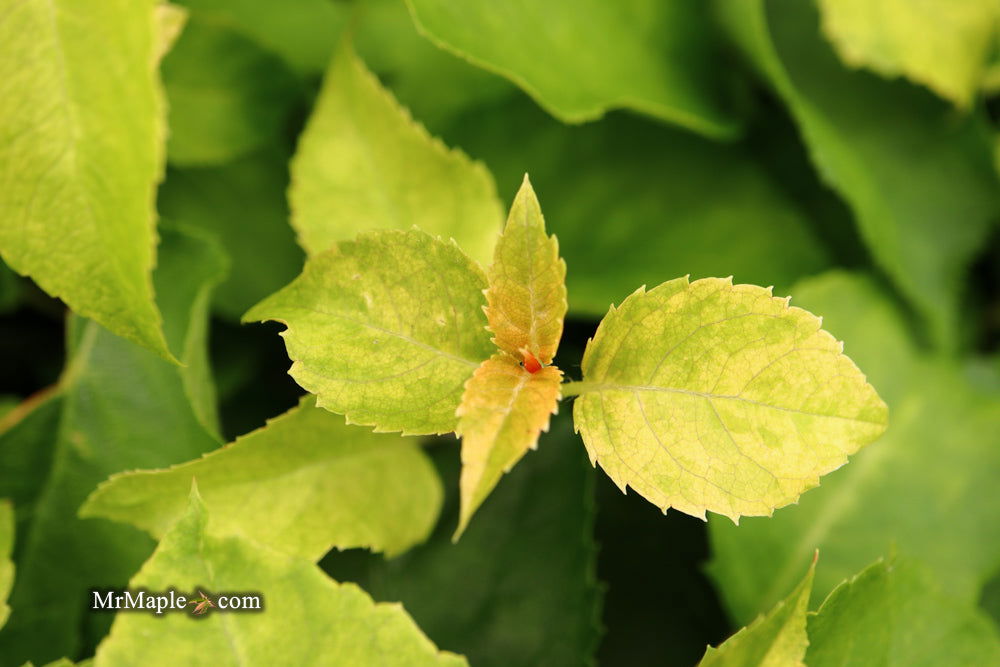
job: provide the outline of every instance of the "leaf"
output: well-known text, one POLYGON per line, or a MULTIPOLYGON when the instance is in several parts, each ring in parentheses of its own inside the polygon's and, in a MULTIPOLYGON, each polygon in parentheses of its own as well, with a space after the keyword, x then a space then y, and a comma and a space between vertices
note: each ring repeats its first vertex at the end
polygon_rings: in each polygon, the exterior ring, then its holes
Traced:
POLYGON ((2 500, 0 504, 0 628, 4 625, 10 613, 10 606, 6 603, 13 584, 15 567, 12 559, 15 531, 15 524, 13 507, 9 500, 2 500))
POLYGON ((214 236, 232 260, 228 277, 213 293, 213 311, 235 321, 253 305, 293 279, 301 271, 303 254, 296 244, 293 231, 288 224, 288 207, 284 196, 288 181, 285 150, 266 148, 221 166, 169 169, 159 194, 160 211, 164 218, 204 229, 214 236))
POLYGON ((391 561, 364 553, 360 563, 350 562, 351 553, 332 553, 323 563, 339 579, 351 569, 355 579, 379 601, 401 601, 421 627, 441 647, 464 654, 478 667, 533 667, 537 665, 584 665, 592 663, 600 637, 600 611, 603 586, 596 580, 597 550, 593 537, 594 513, 594 476, 567 415, 555 416, 552 429, 537 452, 511 472, 483 506, 458 544, 450 540, 459 514, 458 459, 449 445, 431 449, 444 478, 447 497, 443 514, 430 541, 391 561))
POLYGON ((842 344, 820 328, 820 319, 761 288, 719 279, 688 280, 681 277, 647 292, 640 288, 616 309, 612 308, 587 346, 582 365, 583 383, 565 386, 564 395, 581 394, 574 406, 575 427, 581 432, 592 462, 598 462, 623 491, 627 485, 665 511, 670 507, 704 519, 706 509, 736 520, 743 515, 771 515, 774 509, 796 501, 802 492, 817 485, 819 477, 843 465, 849 456, 884 432, 887 408, 854 364, 842 354, 842 344))
POLYGON ((719 667, 751 665, 762 667, 805 667, 803 661, 809 641, 806 630, 808 606, 815 568, 815 559, 804 578, 792 592, 766 615, 759 616, 752 624, 743 628, 717 648, 708 647, 698 667, 719 667))
POLYGON ((172 164, 193 166, 218 164, 245 155, 283 133, 291 107, 299 101, 299 85, 294 75, 282 61, 236 31, 192 17, 175 46, 163 61, 163 80, 169 104, 168 158, 172 164))
POLYGON ((577 123, 596 119, 613 108, 629 108, 711 137, 728 138, 736 134, 735 124, 722 100, 722 83, 707 9, 702 3, 688 1, 665 3, 632 0, 620 3, 552 1, 541 5, 524 1, 500 5, 480 0, 459 5, 441 0, 411 0, 407 1, 419 30, 436 44, 518 84, 545 109, 564 122, 577 123))
POLYGON ((29 484, 0 474, 0 496, 28 498, 27 506, 16 505, 19 516, 18 576, 9 602, 15 612, 0 634, 0 655, 15 665, 29 659, 41 662, 88 651, 112 620, 106 615, 87 614, 80 602, 94 587, 121 587, 152 550, 153 542, 133 529, 104 521, 78 520, 77 509, 96 485, 113 473, 128 469, 161 467, 195 457, 219 445, 203 424, 211 409, 204 350, 209 286, 219 279, 220 259, 206 243, 169 227, 163 229, 162 251, 156 277, 166 336, 172 348, 184 350, 185 369, 163 361, 149 351, 108 332, 95 323, 76 318, 70 324, 68 364, 59 385, 59 400, 43 404, 19 423, 25 440, 0 442, 0 470, 36 470, 47 462, 44 480, 29 484), (27 453, 31 429, 40 437, 56 437, 44 454, 27 453), (73 554, 72 567, 67 567, 66 554, 73 554), (56 423, 39 421, 48 414, 56 423), (23 461, 28 454, 39 461, 23 461))
POLYGON ((472 515, 498 482, 502 474, 510 470, 529 449, 535 449, 541 431, 548 429, 549 418, 557 409, 562 372, 550 365, 558 347, 567 306, 565 282, 566 265, 559 256, 557 240, 546 235, 543 216, 526 174, 521 189, 513 202, 505 228, 496 246, 493 263, 490 268, 486 313, 494 342, 502 351, 483 362, 466 384, 457 414, 459 418, 457 433, 462 439, 461 513, 455 539, 464 531, 472 515))
POLYGON ((866 67, 886 77, 904 76, 916 83, 926 85, 936 93, 960 107, 969 108, 979 86, 997 31, 1000 8, 993 0, 953 0, 949 2, 916 4, 895 0, 879 0, 875 2, 819 0, 823 30, 844 62, 851 67, 866 67))
POLYGON ((198 459, 166 469, 129 472, 113 476, 94 491, 79 512, 84 517, 100 517, 130 523, 160 538, 186 509, 191 480, 196 479, 211 517, 207 532, 213 535, 235 535, 284 553, 316 561, 331 548, 367 547, 393 556, 428 538, 441 507, 442 491, 439 479, 416 441, 344 425, 343 419, 317 407, 312 397, 264 427, 198 459))
POLYGON ((818 548, 823 555, 816 573, 815 594, 818 599, 878 557, 893 552, 925 561, 949 592, 966 601, 976 600, 981 585, 1000 563, 1000 534, 982 527, 1000 524, 1000 497, 991 492, 1000 473, 1000 393, 971 385, 957 362, 923 355, 910 337, 906 319, 876 283, 862 275, 834 272, 806 281, 793 290, 797 302, 824 314, 825 327, 848 342, 850 351, 888 402, 893 420, 880 442, 859 454, 849 465, 824 479, 822 486, 770 519, 747 519, 736 530, 726 522, 711 520, 709 526, 714 558, 709 569, 731 614, 741 622, 774 602, 799 575, 799 563, 818 548))
POLYGON ((387 230, 363 234, 353 241, 342 242, 308 260, 302 274, 294 282, 254 307, 244 317, 244 321, 276 320, 288 325, 283 335, 292 365, 289 373, 306 390, 317 395, 317 405, 347 417, 349 423, 375 426, 377 431, 402 431, 409 434, 454 432, 463 386, 480 362, 492 353, 482 308, 486 279, 481 269, 455 246, 416 230, 404 231, 387 230))
POLYGON ((529 372, 512 356, 501 351, 483 362, 467 383, 458 412, 457 434, 462 437, 462 466, 461 485, 462 507, 455 540, 464 532, 472 515, 498 483, 502 474, 509 471, 523 457, 527 450, 536 448, 540 432, 548 430, 550 415, 557 411, 562 372, 554 366, 544 367, 533 373, 529 372))
POLYGON ((939 665, 970 666, 1000 664, 1000 635, 985 615, 943 593, 928 571, 916 562, 907 560, 880 560, 834 590, 816 613, 810 615, 808 627, 810 645, 805 661, 811 667, 854 664, 874 667, 939 665))
POLYGON ((266 613, 238 613, 210 612, 198 620, 182 612, 158 617, 152 614, 119 614, 107 639, 98 648, 95 667, 129 664, 156 665, 199 664, 207 657, 216 665, 337 664, 466 665, 462 657, 439 652, 399 605, 374 604, 368 595, 352 584, 340 584, 329 579, 311 562, 269 550, 236 536, 216 537, 206 533, 207 511, 193 488, 191 503, 186 513, 166 534, 154 554, 130 582, 130 589, 191 591, 203 587, 211 594, 217 592, 258 591, 262 595, 266 613))
POLYGON ((526 352, 544 365, 550 364, 555 354, 562 334, 563 322, 567 308, 565 280, 566 264, 559 256, 558 243, 554 237, 547 236, 539 203, 526 174, 522 186, 512 205, 506 226, 496 246, 494 261, 489 271, 489 287, 486 292, 488 326, 494 334, 493 342, 512 357, 527 359, 526 352))
MULTIPOLYGON (((809 216, 788 196, 787 182, 769 175, 765 163, 744 145, 719 144, 647 119, 614 113, 598 122, 579 126, 563 126, 523 98, 471 111, 453 124, 445 136, 484 160, 496 178, 501 193, 515 193, 527 170, 535 187, 546 194, 546 225, 558 237, 560 252, 570 267, 567 282, 570 311, 576 315, 603 317, 609 305, 643 284, 659 284, 665 276, 689 274, 703 276, 734 274, 740 281, 788 290, 798 279, 829 267, 828 253, 811 227, 816 217, 815 198, 809 198, 809 216), (717 195, 724 183, 725 197, 717 195)), ((762 152, 785 151, 787 143, 768 139, 762 152)))
POLYGON ((327 65, 332 49, 346 22, 348 12, 342 5, 324 0, 286 0, 279 4, 266 0, 181 0, 196 18, 237 31, 271 53, 278 55, 300 76, 309 76, 321 72, 327 65))
POLYGON ((406 229, 416 226, 429 233, 454 238, 468 254, 478 261, 487 260, 503 217, 490 173, 480 164, 472 161, 459 151, 449 149, 414 122, 355 55, 349 42, 344 41, 329 67, 320 95, 291 165, 292 179, 289 195, 293 214, 292 223, 306 252, 312 256, 329 248, 334 242, 352 238, 360 231, 385 228, 406 229))
POLYGON ((22 402, 0 420, 0 492, 17 508, 19 521, 34 514, 34 506, 44 486, 51 465, 57 439, 60 415, 62 411, 61 399, 55 389, 51 389, 34 398, 22 402))
POLYGON ((952 108, 925 92, 899 82, 888 82, 866 73, 846 70, 820 34, 813 3, 796 0, 719 0, 720 17, 737 44, 784 101, 799 126, 820 175, 852 208, 862 235, 875 259, 928 322, 931 337, 940 347, 954 347, 957 326, 959 287, 970 260, 975 256, 1000 210, 1000 193, 991 167, 987 135, 978 119, 955 120, 952 108))
POLYGON ((151 277, 156 240, 153 200, 162 169, 163 107, 156 70, 158 57, 153 0, 73 3, 62 0, 6 3, 0 36, 0 178, 0 252, 10 268, 33 279, 45 291, 62 299, 74 312, 96 319, 115 333, 152 350, 165 359, 173 360, 161 331, 161 317, 154 301, 151 277))
POLYGON ((473 65, 466 60, 439 48, 419 34, 404 3, 393 0, 363 0, 354 4, 353 40, 361 58, 386 83, 400 103, 433 132, 457 118, 462 112, 478 108, 481 104, 515 95, 519 91, 510 82, 473 65))

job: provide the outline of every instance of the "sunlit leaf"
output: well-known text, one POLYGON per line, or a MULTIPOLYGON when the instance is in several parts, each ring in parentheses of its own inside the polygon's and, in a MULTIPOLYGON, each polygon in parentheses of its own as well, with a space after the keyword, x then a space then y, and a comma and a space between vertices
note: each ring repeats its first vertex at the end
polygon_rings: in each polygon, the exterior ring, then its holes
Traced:
POLYGON ((399 605, 375 604, 366 593, 353 584, 340 584, 327 578, 312 562, 273 551, 236 536, 215 537, 205 532, 210 517, 196 491, 192 490, 191 506, 165 535, 154 554, 129 583, 130 589, 194 591, 205 588, 208 595, 246 591, 258 592, 263 596, 264 613, 235 613, 211 610, 201 619, 184 612, 166 613, 161 618, 149 613, 119 614, 108 636, 97 650, 95 666, 201 664, 207 656, 214 665, 245 665, 318 664, 465 665, 464 658, 438 651, 399 605))
POLYGON ((669 506, 704 519, 706 509, 738 520, 741 515, 769 515, 819 483, 819 477, 843 465, 849 456, 884 432, 887 408, 852 361, 842 354, 842 344, 821 328, 820 319, 759 287, 733 284, 730 280, 704 279, 690 283, 682 277, 647 292, 640 289, 607 315, 584 353, 582 383, 565 385, 564 394, 579 394, 574 407, 575 422, 592 457, 624 491, 627 485, 665 511, 669 506))
POLYGON ((0 27, 0 201, 0 255, 13 270, 30 277, 47 292, 62 299, 77 313, 97 320, 112 331, 171 359, 161 328, 161 316, 154 301, 151 273, 155 260, 154 188, 162 172, 163 102, 156 70, 160 51, 152 0, 75 2, 31 0, 5 3, 0 27))
POLYGON ((501 352, 483 362, 466 385, 458 412, 459 420, 456 433, 462 437, 462 468, 461 485, 462 507, 456 538, 464 531, 472 515, 498 483, 502 474, 508 471, 522 458, 529 448, 535 448, 541 432, 547 430, 551 413, 556 412, 562 373, 553 366, 543 367, 532 373, 525 369, 516 358, 501 352))
POLYGON ((317 405, 347 416, 349 423, 375 426, 377 430, 420 434, 454 432, 464 384, 481 362, 493 353, 483 309, 486 278, 482 270, 456 246, 416 230, 369 232, 312 257, 296 281, 260 303, 244 316, 245 321, 278 320, 289 326, 283 334, 292 366, 289 372, 302 387, 318 396, 317 405))
POLYGON ((166 469, 130 472, 114 476, 95 490, 81 510, 81 516, 106 518, 131 523, 160 538, 186 509, 192 479, 196 479, 211 517, 207 530, 214 535, 237 535, 279 551, 316 561, 331 548, 364 547, 394 555, 425 539, 435 524, 442 500, 441 483, 416 440, 372 433, 369 429, 345 426, 343 418, 317 408, 311 396, 303 404, 259 429, 202 458, 166 469))
POLYGON ((292 183, 289 193, 293 214, 292 221, 302 246, 311 256, 329 248, 334 242, 353 238, 360 231, 391 228, 407 230, 415 226, 431 234, 454 238, 471 257, 484 263, 489 257, 503 218, 492 178, 487 170, 458 151, 449 149, 410 118, 355 54, 346 40, 332 61, 321 92, 292 163, 292 183))
POLYGON ((843 273, 829 273, 793 288, 795 302, 824 314, 824 326, 847 342, 847 349, 888 403, 891 417, 888 430, 879 441, 853 458, 850 464, 825 478, 820 487, 804 495, 796 506, 784 509, 768 519, 746 519, 737 529, 726 521, 709 521, 714 556, 710 570, 731 613, 741 623, 775 602, 800 576, 802 562, 818 548, 821 554, 815 581, 815 601, 877 558, 897 550, 901 555, 919 558, 954 596, 969 601, 978 599, 980 587, 1000 563, 1000 534, 983 527, 1000 524, 1000 496, 992 492, 1000 472, 1000 392, 970 384, 957 362, 923 355, 909 333, 908 322, 884 290, 868 277, 843 273))
POLYGON ((904 76, 917 83, 925 85, 961 107, 969 107, 977 90, 996 35, 1000 18, 1000 5, 993 0, 955 0, 915 3, 904 0, 819 0, 823 29, 844 62, 853 67, 866 67, 887 77, 904 76))

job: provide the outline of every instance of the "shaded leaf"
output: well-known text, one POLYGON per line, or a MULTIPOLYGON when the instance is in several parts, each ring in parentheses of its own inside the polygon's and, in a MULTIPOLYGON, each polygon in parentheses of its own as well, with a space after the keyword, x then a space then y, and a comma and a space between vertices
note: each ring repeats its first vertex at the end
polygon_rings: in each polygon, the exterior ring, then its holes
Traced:
POLYGON ((977 600, 979 588, 1000 562, 1000 534, 982 527, 1000 524, 1000 498, 992 491, 1000 472, 1000 401, 997 391, 971 386, 956 362, 921 356, 897 307, 874 282, 863 276, 834 272, 803 283, 794 289, 795 301, 824 314, 824 326, 848 342, 848 349, 890 405, 891 424, 879 442, 859 454, 849 465, 825 478, 821 487, 805 495, 796 506, 784 509, 769 519, 746 519, 737 529, 723 521, 711 520, 709 526, 715 555, 710 570, 729 609, 738 621, 745 621, 774 602, 798 578, 802 561, 818 548, 822 554, 816 574, 814 597, 820 598, 875 559, 894 550, 927 563, 946 588, 962 600, 977 600))
POLYGON ((991 165, 986 131, 976 118, 957 121, 950 107, 925 92, 899 82, 887 82, 867 73, 847 71, 820 34, 814 5, 796 0, 718 0, 722 20, 741 49, 785 102, 800 128, 820 174, 851 206, 862 234, 872 254, 928 322, 932 339, 944 347, 954 347, 960 281, 1000 209, 1000 194, 991 165))
POLYGON ((15 567, 12 559, 15 533, 15 520, 13 507, 9 500, 1 500, 0 505, 0 628, 5 624, 10 612, 10 606, 6 603, 13 584, 15 567))
POLYGON ((211 517, 207 530, 214 535, 236 535, 281 552, 317 561, 331 548, 364 547, 394 555, 427 538, 440 512, 442 493, 439 479, 416 441, 372 432, 365 428, 344 426, 343 419, 317 407, 312 396, 296 408, 225 447, 196 460, 162 470, 135 471, 114 476, 93 492, 81 510, 81 517, 103 517, 132 524, 160 538, 186 509, 192 479, 196 479, 211 517))
POLYGON ((952 0, 948 2, 913 3, 902 0, 819 0, 824 32, 835 47, 840 58, 851 67, 866 67, 887 77, 904 76, 917 83, 922 84, 961 107, 969 107, 977 90, 997 32, 1000 7, 994 0, 952 0))
POLYGON ((288 180, 285 150, 266 148, 221 166, 170 169, 159 194, 159 210, 166 219, 202 228, 212 233, 231 259, 231 269, 228 276, 213 293, 213 310, 235 321, 253 305, 293 279, 302 268, 303 254, 296 244, 293 231, 288 224, 289 213, 285 197, 288 180))
POLYGON ((880 560, 834 590, 816 613, 810 615, 808 626, 810 646, 805 660, 810 667, 822 667, 854 664, 874 667, 952 665, 956 667, 1000 664, 1000 634, 983 614, 943 593, 929 572, 916 562, 905 560, 884 561, 880 560))
MULTIPOLYGON (((217 440, 205 430, 204 419, 212 410, 204 365, 204 336, 209 298, 207 287, 219 279, 220 266, 210 247, 176 230, 165 228, 163 246, 156 277, 167 337, 172 348, 185 350, 183 369, 157 358, 153 353, 108 332, 92 321, 71 320, 69 360, 59 387, 58 425, 37 423, 40 432, 56 433, 49 467, 39 489, 21 487, 19 494, 38 495, 19 529, 18 574, 11 597, 12 617, 0 633, 0 655, 14 664, 29 659, 43 661, 80 653, 106 630, 109 616, 87 614, 80 601, 94 587, 121 587, 151 551, 153 542, 130 528, 103 521, 81 521, 76 512, 91 490, 109 475, 126 469, 159 467, 190 459, 217 446, 217 440), (66 554, 73 554, 72 568, 66 565, 66 554)), ((23 461, 23 445, 0 449, 1 457, 14 456, 18 466, 34 468, 42 462, 23 461)), ((7 460, 0 460, 0 469, 6 469, 7 460)), ((8 488, 0 488, 0 494, 8 495, 8 488)))
POLYGON ((405 3, 395 0, 363 0, 354 4, 353 39, 358 52, 364 61, 386 84, 401 103, 432 132, 454 120, 459 113, 483 103, 517 94, 517 88, 508 81, 473 65, 463 58, 439 48, 419 34, 405 3))
POLYGON ((569 123, 596 119, 612 108, 629 108, 713 137, 732 137, 737 129, 724 104, 712 28, 704 3, 686 0, 668 3, 637 0, 615 3, 554 0, 541 5, 525 1, 500 4, 480 0, 458 4, 439 0, 407 0, 419 29, 437 44, 513 81, 556 117, 569 123))
POLYGON ((312 257, 297 280, 253 308, 244 317, 244 321, 277 320, 289 326, 283 334, 292 366, 289 372, 303 388, 317 395, 317 405, 347 416, 349 423, 375 426, 378 431, 401 431, 412 434, 454 432, 463 386, 475 369, 492 351, 482 309, 486 278, 481 269, 456 246, 416 230, 402 231, 387 230, 360 235, 356 240, 338 243, 327 251, 312 257))
POLYGON ((292 183, 289 193, 293 214, 292 223, 306 252, 311 255, 327 250, 334 242, 353 238, 360 231, 388 228, 409 230, 414 225, 429 233, 453 238, 476 260, 485 261, 490 255, 503 216, 489 171, 460 152, 446 147, 410 118, 356 56, 349 42, 344 41, 329 68, 319 97, 291 165, 292 183))
MULTIPOLYGON (((435 458, 444 476, 447 499, 443 515, 430 541, 390 561, 366 554, 353 569, 359 583, 378 600, 402 602, 424 631, 441 647, 466 654, 472 664, 484 667, 532 667, 538 665, 578 665, 591 663, 600 635, 601 586, 596 579, 597 550, 593 537, 594 506, 593 493, 594 474, 585 457, 568 415, 557 416, 537 451, 515 469, 489 497, 458 544, 450 540, 459 512, 458 461, 451 447, 435 448, 435 458)), ((349 569, 349 554, 333 554, 324 562, 338 578, 349 569)))
POLYGON ((456 538, 463 533, 472 515, 498 483, 502 474, 509 471, 523 457, 527 450, 536 448, 540 432, 548 430, 550 416, 557 410, 562 372, 551 366, 542 368, 533 373, 528 371, 513 356, 500 352, 483 362, 467 383, 457 414, 459 418, 456 433, 462 437, 462 463, 461 488, 462 506, 456 538))
POLYGON ((581 394, 574 405, 575 422, 591 455, 624 492, 626 484, 665 511, 670 507, 704 519, 706 509, 736 519, 743 515, 769 515, 819 483, 819 477, 843 465, 851 455, 884 431, 887 417, 885 405, 833 337, 821 329, 820 319, 757 286, 733 285, 730 280, 704 279, 690 283, 683 277, 646 292, 641 288, 605 317, 586 350, 582 367, 584 382, 564 386, 565 395, 581 394))
POLYGON ((263 145, 283 131, 290 108, 298 101, 299 87, 295 77, 282 61, 239 33, 192 16, 175 46, 164 59, 162 68, 164 85, 169 103, 168 121, 170 129, 167 146, 169 162, 180 165, 208 165, 221 163, 243 155, 263 145))
POLYGON ((709 647, 698 667, 756 666, 761 667, 805 667, 803 661, 809 641, 807 634, 807 613, 815 568, 815 560, 806 575, 793 591, 767 614, 759 617, 750 625, 741 629, 717 648, 709 647))
POLYGON ((193 591, 203 587, 212 592, 260 591, 266 613, 227 613, 213 610, 197 620, 182 612, 158 616, 137 613, 118 615, 108 638, 99 646, 95 660, 96 667, 127 664, 157 665, 200 664, 207 655, 215 665, 339 664, 466 665, 460 656, 438 652, 399 605, 374 604, 369 596, 353 584, 340 584, 327 578, 316 566, 305 560, 275 552, 235 536, 218 538, 205 533, 209 515, 194 489, 190 506, 178 522, 167 532, 156 551, 129 584, 130 589, 193 591))
POLYGON ((163 104, 156 70, 159 52, 153 0, 78 3, 29 1, 6 4, 0 30, 0 164, 0 250, 6 263, 19 274, 28 275, 47 292, 62 299, 77 313, 95 319, 114 332, 172 360, 161 330, 161 317, 153 298, 152 272, 156 242, 154 208, 155 185, 162 172, 163 104))

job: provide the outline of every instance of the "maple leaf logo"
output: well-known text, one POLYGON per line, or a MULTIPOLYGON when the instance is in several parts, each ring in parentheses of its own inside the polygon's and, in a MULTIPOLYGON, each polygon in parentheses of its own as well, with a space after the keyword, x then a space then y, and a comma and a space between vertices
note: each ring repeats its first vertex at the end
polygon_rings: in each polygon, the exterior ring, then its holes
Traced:
POLYGON ((198 592, 198 597, 192 599, 187 604, 195 606, 191 613, 194 615, 201 615, 206 613, 210 608, 214 608, 216 605, 207 594, 200 590, 198 592))

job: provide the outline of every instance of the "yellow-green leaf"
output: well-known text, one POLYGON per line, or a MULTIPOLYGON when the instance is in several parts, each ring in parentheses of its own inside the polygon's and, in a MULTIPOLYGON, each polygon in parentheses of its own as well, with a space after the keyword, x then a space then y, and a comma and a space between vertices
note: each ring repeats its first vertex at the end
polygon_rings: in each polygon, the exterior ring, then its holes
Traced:
POLYGON ((77 313, 94 319, 117 334, 171 359, 161 327, 161 317, 154 301, 151 274, 155 261, 155 187, 161 176, 164 132, 162 96, 156 70, 163 45, 153 0, 92 0, 81 2, 31 0, 4 3, 0 25, 0 199, 0 253, 11 269, 30 277, 49 294, 60 298, 77 313))
POLYGON ((909 0, 819 0, 823 29, 844 62, 853 67, 866 67, 888 77, 903 76, 930 89, 961 107, 970 107, 992 49, 1000 18, 1000 5, 994 0, 948 0, 932 2, 913 2, 909 0))
POLYGON ((525 352, 529 353, 540 363, 549 365, 555 355, 561 337, 567 305, 565 281, 566 264, 559 256, 557 239, 546 235, 541 209, 527 176, 512 205, 504 231, 496 245, 493 263, 488 271, 489 287, 486 293, 489 328, 494 334, 493 342, 500 348, 518 359, 526 359, 525 352))
POLYGON ((310 561, 278 553, 237 536, 215 537, 205 531, 210 519, 194 488, 188 510, 165 535, 155 552, 130 582, 130 590, 175 591, 188 597, 203 589, 210 597, 220 593, 259 592, 263 599, 263 613, 229 613, 212 608, 201 618, 184 612, 119 614, 105 640, 98 647, 95 662, 96 667, 183 665, 199 664, 257 666, 326 664, 337 665, 466 665, 464 658, 437 650, 399 604, 377 604, 356 585, 335 583, 310 561))
POLYGON ((317 405, 346 416, 349 423, 373 426, 379 431, 401 431, 412 434, 454 432, 464 384, 482 361, 493 353, 483 311, 486 278, 481 268, 454 245, 418 231, 383 230, 360 235, 356 240, 342 242, 308 260, 303 273, 289 285, 251 309, 244 321, 277 320, 289 326, 282 334, 293 365, 289 372, 302 387, 317 395, 317 405))
POLYGON ((355 54, 349 42, 345 41, 334 57, 315 108, 303 134, 291 166, 292 182, 289 193, 292 210, 292 223, 298 232, 300 244, 311 255, 325 250, 337 241, 353 238, 358 232, 373 229, 409 229, 416 226, 431 234, 454 238, 476 261, 487 262, 503 218, 492 177, 483 165, 472 161, 459 151, 449 149, 412 119, 355 54))
POLYGON ((10 613, 10 607, 6 602, 13 585, 14 575, 14 564, 12 560, 15 527, 13 505, 8 501, 4 500, 0 502, 0 628, 4 625, 10 613))
POLYGON ((237 534, 279 551, 318 561, 332 546, 341 549, 364 547, 393 556, 426 539, 436 522, 443 498, 440 479, 416 440, 344 425, 344 419, 316 407, 311 396, 299 406, 257 430, 201 458, 165 469, 133 471, 115 475, 91 494, 79 513, 84 517, 97 516, 133 524, 159 539, 185 510, 192 479, 196 479, 211 516, 209 532, 218 535, 237 534))
POLYGON ((610 310, 587 347, 582 364, 584 382, 564 386, 564 395, 580 394, 574 406, 575 421, 589 452, 624 492, 626 484, 665 511, 669 506, 703 519, 707 510, 738 520, 741 515, 770 515, 774 509, 792 503, 806 490, 819 484, 819 477, 843 465, 849 456, 885 431, 887 408, 852 361, 842 354, 843 345, 822 329, 820 319, 757 286, 733 285, 731 279, 704 279, 690 283, 682 277, 647 292, 641 287, 618 307, 610 310))
POLYGON ((709 647, 698 667, 804 667, 803 659, 809 644, 807 633, 807 614, 815 569, 815 559, 804 578, 790 595, 778 604, 767 614, 763 615, 728 639, 717 648, 709 647))
POLYGON ((530 448, 535 448, 541 431, 547 431, 550 417, 557 409, 562 372, 553 366, 543 367, 533 373, 525 369, 517 359, 502 351, 482 363, 467 384, 458 410, 459 420, 457 432, 462 438, 461 509, 457 536, 461 535, 473 514, 497 484, 502 474, 510 470, 530 448))

